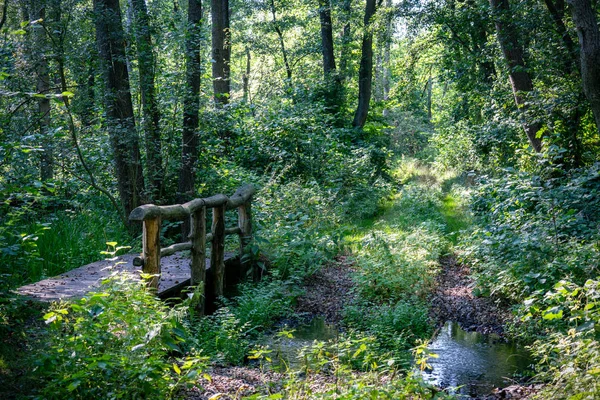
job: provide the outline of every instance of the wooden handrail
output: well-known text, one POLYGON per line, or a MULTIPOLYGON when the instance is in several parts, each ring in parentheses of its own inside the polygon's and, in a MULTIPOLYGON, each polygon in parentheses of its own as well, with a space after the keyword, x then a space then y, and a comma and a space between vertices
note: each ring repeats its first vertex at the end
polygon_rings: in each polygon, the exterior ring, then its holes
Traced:
POLYGON ((206 198, 195 199, 183 204, 160 206, 149 204, 138 207, 131 212, 129 218, 130 221, 142 221, 160 216, 164 220, 182 220, 188 217, 202 207, 211 208, 218 207, 224 205, 229 210, 240 206, 249 201, 255 192, 255 188, 251 185, 245 185, 240 188, 230 197, 220 194, 206 198))
MULTIPOLYGON (((211 243, 210 267, 213 271, 213 287, 204 290, 212 290, 215 297, 223 296, 224 274, 224 242, 227 235, 238 234, 240 241, 240 256, 242 268, 248 268, 247 264, 242 256, 245 248, 251 240, 252 231, 251 214, 251 201, 256 189, 251 185, 243 185, 230 197, 220 194, 205 198, 196 199, 183 204, 160 206, 149 204, 141 206, 133 210, 129 217, 129 221, 141 221, 143 225, 143 247, 142 254, 134 259, 134 265, 141 266, 144 273, 154 275, 148 285, 156 289, 159 283, 161 270, 160 265, 160 259, 177 252, 187 250, 191 250, 191 266, 190 277, 192 285, 204 285, 206 274, 205 260, 206 256, 206 241, 211 243), (190 233, 188 237, 189 241, 175 244, 164 248, 160 248, 160 228, 162 220, 184 220, 190 218, 190 233), (225 228, 225 210, 238 209, 238 226, 233 228, 225 228), (211 233, 206 233, 206 212, 207 208, 213 208, 211 233)), ((200 311, 204 308, 202 303, 200 311)))

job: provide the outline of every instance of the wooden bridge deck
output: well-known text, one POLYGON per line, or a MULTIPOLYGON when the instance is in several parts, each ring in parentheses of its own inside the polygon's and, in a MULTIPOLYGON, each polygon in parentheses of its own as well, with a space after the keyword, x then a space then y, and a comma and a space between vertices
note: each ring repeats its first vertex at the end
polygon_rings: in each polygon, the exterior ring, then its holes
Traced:
MULTIPOLYGON (((75 269, 60 275, 18 288, 17 293, 42 301, 54 301, 64 299, 83 297, 87 293, 100 286, 101 281, 109 276, 115 271, 126 271, 139 279, 141 267, 133 266, 132 260, 140 254, 125 254, 114 259, 98 261, 75 269)), ((179 289, 189 284, 190 276, 190 258, 179 253, 161 258, 161 276, 158 288, 159 297, 168 297, 179 289)), ((225 253, 225 262, 232 260, 237 256, 233 253, 225 253)), ((206 267, 208 270, 210 261, 206 259, 206 267)))

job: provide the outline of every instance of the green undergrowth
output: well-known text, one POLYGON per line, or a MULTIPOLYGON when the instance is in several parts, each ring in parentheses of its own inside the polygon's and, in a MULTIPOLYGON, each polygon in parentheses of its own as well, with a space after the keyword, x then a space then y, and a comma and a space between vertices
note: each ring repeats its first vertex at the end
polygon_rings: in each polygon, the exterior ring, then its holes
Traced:
POLYGON ((46 315, 50 335, 43 335, 36 339, 37 346, 45 348, 43 357, 33 357, 28 362, 36 365, 35 382, 26 391, 48 398, 81 398, 92 396, 103 398, 174 397, 208 365, 244 365, 253 359, 269 369, 266 353, 259 352, 265 337, 280 328, 280 320, 295 320, 294 307, 304 281, 341 252, 355 258, 357 301, 345 309, 343 323, 347 333, 332 341, 316 342, 299 353, 305 376, 301 377, 291 370, 285 373, 286 381, 280 394, 286 398, 429 398, 443 396, 412 373, 411 350, 433 334, 428 319, 427 297, 433 286, 440 256, 451 250, 452 242, 447 236, 460 225, 449 225, 449 215, 459 221, 460 215, 452 192, 446 192, 425 166, 413 164, 410 168, 401 163, 390 182, 373 185, 368 195, 314 181, 291 180, 262 182, 253 204, 255 237, 245 255, 261 269, 263 278, 260 282, 242 284, 233 298, 221 299, 221 308, 210 317, 198 318, 192 313, 195 295, 181 305, 168 309, 140 287, 111 279, 97 292, 80 301, 54 305, 46 315), (308 382, 316 373, 334 376, 337 383, 322 394, 312 393, 308 382), (366 210, 347 209, 352 201, 357 208, 364 201, 366 210), (376 384, 382 379, 391 379, 384 386, 376 384), (374 196, 380 200, 373 206, 374 196))
POLYGON ((368 228, 359 227, 347 236, 347 242, 356 258, 357 271, 354 275, 358 296, 358 302, 345 310, 345 322, 348 326, 375 335, 382 347, 402 357, 407 357, 406 350, 412 348, 421 340, 428 339, 433 332, 428 317, 428 306, 427 299, 435 283, 435 278, 439 271, 439 258, 451 251, 453 235, 458 235, 459 230, 465 227, 464 214, 458 204, 457 196, 462 194, 448 192, 443 189, 444 180, 435 178, 428 166, 404 160, 394 173, 403 185, 378 219, 368 228))
POLYGON ((600 211, 600 167, 598 163, 579 169, 566 169, 549 154, 539 157, 537 166, 528 171, 508 169, 500 176, 482 177, 480 185, 473 195, 472 206, 475 228, 471 235, 463 237, 461 245, 463 257, 471 264, 477 280, 479 294, 513 305, 515 320, 508 332, 525 343, 530 343, 532 351, 539 359, 537 379, 548 384, 537 398, 591 399, 600 397, 600 312, 600 295, 598 277, 600 270, 600 238, 598 230, 600 211))
POLYGON ((103 258, 101 252, 107 250, 106 242, 116 242, 123 246, 133 245, 131 237, 113 210, 99 210, 97 205, 83 204, 74 201, 57 210, 45 209, 34 202, 29 205, 14 207, 1 217, 3 224, 0 228, 0 293, 26 283, 33 282, 63 273, 72 269, 103 258))

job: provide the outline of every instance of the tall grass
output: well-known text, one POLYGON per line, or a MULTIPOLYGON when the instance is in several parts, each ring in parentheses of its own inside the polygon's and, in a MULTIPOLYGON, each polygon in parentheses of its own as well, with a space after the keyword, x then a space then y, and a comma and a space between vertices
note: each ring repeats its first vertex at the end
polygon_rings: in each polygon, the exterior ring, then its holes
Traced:
POLYGON ((131 245, 133 240, 114 212, 104 210, 79 208, 75 210, 61 210, 41 216, 30 211, 9 227, 5 227, 4 234, 0 243, 0 286, 15 287, 28 282, 34 282, 104 258, 101 252, 107 249, 107 242, 116 242, 120 245, 131 245))

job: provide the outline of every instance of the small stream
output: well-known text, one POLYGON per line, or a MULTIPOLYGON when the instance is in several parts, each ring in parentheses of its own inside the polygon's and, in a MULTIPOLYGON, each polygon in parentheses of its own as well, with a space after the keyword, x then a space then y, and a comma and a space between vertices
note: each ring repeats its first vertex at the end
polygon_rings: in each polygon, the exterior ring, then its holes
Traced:
MULTIPOLYGON (((456 322, 446 322, 436 338, 429 346, 429 350, 440 357, 430 358, 428 362, 432 369, 421 372, 425 381, 460 396, 477 398, 491 393, 497 387, 502 388, 515 383, 510 377, 530 375, 532 360, 528 352, 522 347, 505 342, 495 335, 485 335, 475 332, 465 332, 456 322)), ((275 365, 283 363, 292 370, 301 366, 297 357, 299 350, 306 346, 311 345, 315 340, 324 341, 335 339, 340 335, 338 329, 335 325, 325 322, 323 318, 315 317, 308 323, 294 327, 293 338, 270 336, 264 343, 274 351, 272 357, 275 365)))
POLYGON ((492 335, 485 335, 475 332, 465 332, 456 322, 446 322, 437 337, 429 346, 429 350, 440 357, 431 358, 428 363, 432 366, 431 370, 422 372, 424 379, 431 384, 444 388, 449 388, 452 393, 469 397, 478 397, 491 393, 494 388, 509 386, 515 382, 509 378, 520 375, 527 375, 531 370, 532 359, 525 349, 514 344, 503 342, 499 337, 492 335))
POLYGON ((293 328, 293 338, 277 337, 272 336, 264 343, 274 350, 273 359, 276 365, 283 360, 290 369, 294 369, 300 367, 300 362, 297 357, 298 353, 303 347, 311 345, 315 340, 320 341, 325 341, 333 339, 339 336, 339 331, 336 325, 327 323, 322 317, 315 317, 308 323, 297 326, 293 328))

